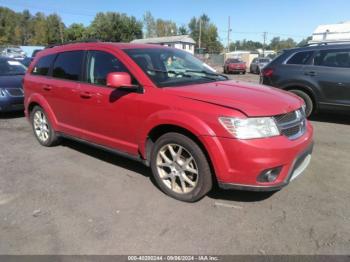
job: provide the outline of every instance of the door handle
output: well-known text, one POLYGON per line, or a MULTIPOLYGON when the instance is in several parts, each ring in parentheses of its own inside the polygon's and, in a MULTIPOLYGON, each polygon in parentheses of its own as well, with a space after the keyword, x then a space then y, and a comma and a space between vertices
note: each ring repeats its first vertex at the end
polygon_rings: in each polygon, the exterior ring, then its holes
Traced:
POLYGON ((52 90, 52 86, 46 85, 44 85, 43 88, 43 90, 48 91, 52 90))
POLYGON ((310 76, 315 76, 318 74, 314 71, 307 71, 309 72, 305 72, 304 74, 310 76))
POLYGON ((92 93, 88 92, 80 92, 80 97, 86 99, 88 99, 92 97, 94 95, 92 93))

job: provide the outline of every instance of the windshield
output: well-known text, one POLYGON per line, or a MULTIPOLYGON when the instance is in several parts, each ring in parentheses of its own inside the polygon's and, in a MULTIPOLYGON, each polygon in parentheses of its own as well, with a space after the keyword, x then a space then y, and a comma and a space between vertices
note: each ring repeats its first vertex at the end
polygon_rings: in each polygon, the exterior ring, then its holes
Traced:
POLYGON ((5 75, 24 75, 26 71, 27 68, 24 65, 17 61, 9 60, 0 60, 0 75, 4 76, 5 75))
POLYGON ((243 61, 239 59, 229 59, 228 58, 227 63, 243 63, 243 61))
POLYGON ((19 48, 10 48, 6 50, 8 51, 6 52, 16 54, 16 53, 20 53, 23 51, 19 48))
POLYGON ((175 49, 159 48, 147 48, 143 49, 126 49, 124 50, 139 66, 151 79, 158 87, 177 86, 209 82, 227 80, 227 77, 218 74, 211 68, 207 65, 187 52, 175 49))

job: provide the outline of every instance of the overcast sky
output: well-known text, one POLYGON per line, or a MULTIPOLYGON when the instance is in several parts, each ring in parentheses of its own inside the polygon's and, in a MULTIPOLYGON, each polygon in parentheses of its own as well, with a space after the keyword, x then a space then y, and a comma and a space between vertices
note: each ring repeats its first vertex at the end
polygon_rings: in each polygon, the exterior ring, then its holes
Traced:
POLYGON ((174 1, 162 0, 94 0, 0 0, 0 5, 8 7, 16 11, 22 11, 27 8, 33 13, 40 11, 49 14, 55 12, 59 14, 66 25, 76 22, 88 25, 99 11, 109 11, 122 12, 140 19, 146 11, 151 11, 156 18, 171 19, 179 25, 187 24, 192 17, 204 13, 208 14, 212 21, 217 25, 221 41, 227 42, 228 15, 231 17, 231 41, 246 39, 262 41, 262 32, 268 32, 268 40, 275 36, 283 38, 291 37, 298 41, 312 34, 317 25, 321 24, 334 23, 350 20, 350 0, 251 0, 247 1, 241 0, 178 0, 174 1))

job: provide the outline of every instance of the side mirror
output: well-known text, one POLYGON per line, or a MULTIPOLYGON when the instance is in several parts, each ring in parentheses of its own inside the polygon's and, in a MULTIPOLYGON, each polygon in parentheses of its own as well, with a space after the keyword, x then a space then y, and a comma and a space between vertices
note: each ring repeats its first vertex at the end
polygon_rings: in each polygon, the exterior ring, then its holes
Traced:
POLYGON ((112 72, 107 75, 107 85, 108 87, 119 88, 123 87, 124 88, 128 88, 128 87, 132 88, 134 87, 131 82, 131 75, 125 72, 112 72))

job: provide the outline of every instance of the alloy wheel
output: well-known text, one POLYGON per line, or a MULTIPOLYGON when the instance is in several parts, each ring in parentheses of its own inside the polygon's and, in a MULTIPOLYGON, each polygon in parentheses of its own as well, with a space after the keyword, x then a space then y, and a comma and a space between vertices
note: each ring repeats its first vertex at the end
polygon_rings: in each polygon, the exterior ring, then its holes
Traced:
POLYGON ((156 163, 157 169, 159 176, 164 184, 171 190, 176 193, 181 194, 185 194, 191 192, 196 186, 198 182, 198 167, 194 158, 191 153, 182 146, 177 144, 165 144, 159 151, 157 155, 156 163))
POLYGON ((34 115, 33 122, 35 133, 37 137, 41 142, 45 142, 49 139, 50 133, 50 131, 47 119, 45 115, 42 111, 38 110, 40 111, 36 111, 34 115))

